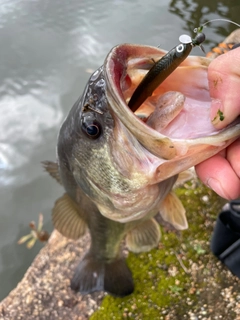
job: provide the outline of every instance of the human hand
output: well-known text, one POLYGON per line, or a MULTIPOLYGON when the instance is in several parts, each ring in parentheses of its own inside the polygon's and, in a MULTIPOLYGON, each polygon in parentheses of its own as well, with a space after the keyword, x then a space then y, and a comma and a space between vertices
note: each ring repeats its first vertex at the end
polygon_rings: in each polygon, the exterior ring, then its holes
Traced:
MULTIPOLYGON (((208 75, 210 95, 212 99, 211 112, 211 116, 212 122, 216 128, 220 129, 223 128, 233 121, 236 117, 240 115, 240 47, 230 51, 218 57, 209 64, 208 75), (221 113, 224 118, 221 122, 220 117, 221 113)), ((222 197, 230 200, 240 197, 240 138, 218 154, 197 165, 196 170, 197 174, 202 181, 222 197)))

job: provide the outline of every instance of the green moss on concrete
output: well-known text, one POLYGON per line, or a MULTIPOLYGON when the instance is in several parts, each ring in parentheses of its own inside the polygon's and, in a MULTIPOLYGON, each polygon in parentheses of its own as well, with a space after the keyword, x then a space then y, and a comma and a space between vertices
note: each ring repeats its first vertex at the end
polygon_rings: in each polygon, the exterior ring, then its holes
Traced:
POLYGON ((170 319, 165 317, 176 314, 171 319, 181 319, 186 317, 188 310, 197 309, 201 307, 201 303, 209 303, 209 299, 205 297, 206 288, 209 284, 210 278, 221 284, 224 280, 221 277, 221 269, 213 270, 212 266, 218 263, 211 253, 209 248, 209 244, 214 222, 220 210, 224 203, 215 193, 205 187, 196 180, 175 191, 182 201, 186 209, 189 225, 189 229, 180 233, 164 230, 161 243, 159 244, 159 248, 147 253, 136 254, 130 253, 127 259, 128 264, 133 273, 135 286, 135 290, 133 294, 124 298, 116 298, 108 295, 105 297, 99 310, 92 315, 91 320, 102 319, 100 320, 137 319, 170 319), (199 303, 200 298, 204 302, 199 303))

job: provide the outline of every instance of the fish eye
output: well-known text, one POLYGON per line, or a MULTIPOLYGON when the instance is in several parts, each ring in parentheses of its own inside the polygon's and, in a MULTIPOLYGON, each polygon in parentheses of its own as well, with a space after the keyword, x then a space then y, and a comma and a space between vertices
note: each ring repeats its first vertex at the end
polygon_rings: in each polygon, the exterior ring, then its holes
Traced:
POLYGON ((101 126, 99 122, 95 120, 88 120, 83 122, 82 123, 82 130, 88 137, 92 139, 96 139, 100 136, 101 132, 101 126))

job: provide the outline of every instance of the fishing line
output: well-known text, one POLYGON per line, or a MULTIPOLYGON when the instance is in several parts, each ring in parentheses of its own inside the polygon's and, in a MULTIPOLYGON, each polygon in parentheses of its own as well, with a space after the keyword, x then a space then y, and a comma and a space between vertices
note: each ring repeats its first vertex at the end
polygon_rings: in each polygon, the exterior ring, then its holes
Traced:
POLYGON ((196 36, 194 39, 189 36, 184 34, 179 37, 179 41, 186 44, 188 43, 192 43, 193 46, 199 46, 204 53, 205 53, 204 46, 203 48, 202 43, 205 39, 205 34, 202 32, 203 28, 207 26, 207 24, 218 21, 222 21, 234 24, 240 28, 240 24, 237 23, 231 20, 220 18, 216 18, 218 19, 213 19, 206 22, 198 27, 194 28, 193 32, 198 34, 196 36))
POLYGON ((226 22, 231 23, 239 27, 240 29, 240 25, 237 23, 231 20, 220 18, 216 18, 218 19, 213 19, 206 22, 200 26, 196 28, 192 31, 194 31, 194 33, 198 33, 202 31, 205 26, 206 28, 206 25, 212 22, 221 21, 222 21, 226 22))

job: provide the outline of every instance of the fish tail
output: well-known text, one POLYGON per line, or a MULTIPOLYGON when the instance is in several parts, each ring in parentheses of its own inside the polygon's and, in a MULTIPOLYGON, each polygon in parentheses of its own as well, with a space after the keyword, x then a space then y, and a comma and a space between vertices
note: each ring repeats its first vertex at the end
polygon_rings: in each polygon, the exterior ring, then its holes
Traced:
POLYGON ((113 295, 122 297, 128 295, 132 293, 134 289, 133 281, 131 272, 128 267, 124 258, 118 258, 110 262, 98 260, 90 253, 88 253, 79 264, 71 281, 71 286, 72 290, 77 291, 83 294, 86 294, 97 291, 105 291, 113 295))

